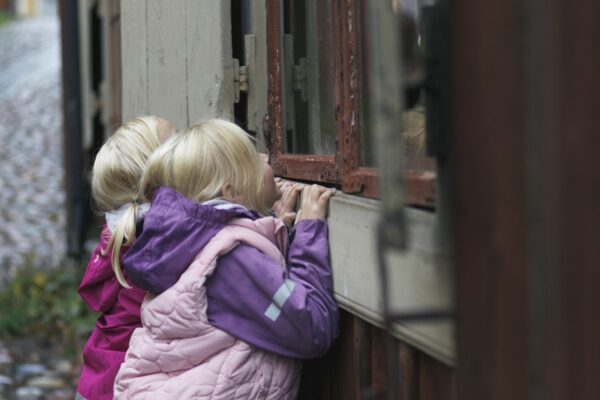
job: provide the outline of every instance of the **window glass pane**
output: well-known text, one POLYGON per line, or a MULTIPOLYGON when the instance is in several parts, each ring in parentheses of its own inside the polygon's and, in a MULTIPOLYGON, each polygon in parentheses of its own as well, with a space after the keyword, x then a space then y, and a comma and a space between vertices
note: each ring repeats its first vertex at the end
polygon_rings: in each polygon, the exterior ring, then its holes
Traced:
MULTIPOLYGON (((403 49, 404 65, 404 78, 406 86, 405 96, 405 104, 407 108, 403 113, 403 133, 405 140, 405 165, 407 170, 418 172, 435 172, 435 159, 426 155, 425 103, 423 91, 421 87, 424 75, 423 54, 424 53, 420 15, 420 2, 416 0, 405 0, 400 7, 403 37, 401 45, 403 49)), ((377 167, 374 142, 375 138, 374 132, 370 132, 369 110, 368 61, 369 53, 367 44, 368 24, 369 18, 365 15, 367 8, 364 0, 357 0, 357 11, 360 31, 358 37, 358 43, 361 97, 360 124, 360 147, 361 165, 368 167, 377 167)))
POLYGON ((289 153, 308 154, 335 154, 335 144, 334 115, 331 62, 331 27, 330 0, 284 0, 283 5, 283 65, 283 85, 285 118, 284 150, 289 153))

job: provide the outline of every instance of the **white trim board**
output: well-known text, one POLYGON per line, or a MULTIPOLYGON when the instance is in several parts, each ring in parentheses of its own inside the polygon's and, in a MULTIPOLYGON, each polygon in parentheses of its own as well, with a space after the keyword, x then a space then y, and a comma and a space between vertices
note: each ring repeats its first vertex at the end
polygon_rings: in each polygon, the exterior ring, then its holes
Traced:
MULTIPOLYGON (((328 222, 335 295, 340 307, 378 326, 383 326, 381 293, 375 241, 377 224, 379 220, 380 202, 339 193, 330 202, 328 222)), ((451 256, 441 251, 436 214, 408 207, 406 214, 408 244, 406 251, 386 254, 392 308, 396 310, 415 311, 436 308, 447 309, 453 306, 453 292, 451 256)), ((447 320, 394 325, 391 334, 437 359, 450 365, 455 365, 454 322, 447 320)))

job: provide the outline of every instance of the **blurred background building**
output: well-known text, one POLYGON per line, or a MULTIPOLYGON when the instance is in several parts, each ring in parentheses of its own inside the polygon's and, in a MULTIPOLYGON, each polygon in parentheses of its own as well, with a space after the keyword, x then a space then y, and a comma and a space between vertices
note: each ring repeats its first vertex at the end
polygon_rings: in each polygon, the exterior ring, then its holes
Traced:
POLYGON ((57 1, 55 0, 47 1, 49 0, 0 0, 0 10, 6 11, 19 18, 29 17, 33 17, 41 15, 45 15, 56 14, 56 9, 57 1))

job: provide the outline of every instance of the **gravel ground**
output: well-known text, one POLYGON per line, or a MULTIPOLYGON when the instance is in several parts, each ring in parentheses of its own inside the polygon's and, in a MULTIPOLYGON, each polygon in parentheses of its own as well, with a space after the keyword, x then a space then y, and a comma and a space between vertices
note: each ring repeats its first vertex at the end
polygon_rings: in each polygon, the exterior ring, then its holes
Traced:
POLYGON ((65 255, 65 223, 63 179, 62 113, 61 96, 59 27, 58 19, 54 17, 41 17, 13 22, 0 27, 0 287, 11 277, 19 266, 29 262, 41 268, 49 268, 56 265, 65 255))

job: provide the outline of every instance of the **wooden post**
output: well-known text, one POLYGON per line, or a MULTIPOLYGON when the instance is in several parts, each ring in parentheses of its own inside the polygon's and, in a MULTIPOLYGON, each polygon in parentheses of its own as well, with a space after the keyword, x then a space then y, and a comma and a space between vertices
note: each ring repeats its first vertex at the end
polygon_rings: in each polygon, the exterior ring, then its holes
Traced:
POLYGON ((594 399, 600 391, 600 356, 599 283, 600 235, 600 187, 598 183, 600 136, 597 132, 600 121, 600 28, 595 18, 600 12, 600 3, 590 0, 567 4, 558 0, 496 1, 459 0, 453 2, 453 81, 455 174, 455 238, 459 318, 459 399, 594 399))

